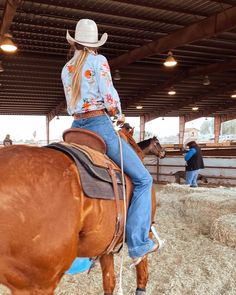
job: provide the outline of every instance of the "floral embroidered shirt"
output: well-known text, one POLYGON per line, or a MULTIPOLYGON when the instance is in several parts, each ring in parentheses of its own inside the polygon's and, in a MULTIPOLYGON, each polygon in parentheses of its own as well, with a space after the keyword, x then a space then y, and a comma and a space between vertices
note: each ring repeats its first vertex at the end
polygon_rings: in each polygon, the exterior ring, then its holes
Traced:
POLYGON ((70 104, 72 97, 71 84, 72 86, 73 73, 74 65, 78 55, 81 52, 76 51, 72 59, 63 67, 61 75, 62 81, 64 88, 65 95, 67 103, 67 110, 70 115, 72 115, 75 113, 82 113, 90 111, 97 110, 105 109, 110 113, 115 111, 114 115, 118 118, 120 118, 122 114, 119 96, 116 90, 113 85, 109 66, 106 58, 102 55, 97 55, 90 53, 89 54, 86 59, 82 69, 81 81, 80 98, 75 109, 71 108, 70 104))

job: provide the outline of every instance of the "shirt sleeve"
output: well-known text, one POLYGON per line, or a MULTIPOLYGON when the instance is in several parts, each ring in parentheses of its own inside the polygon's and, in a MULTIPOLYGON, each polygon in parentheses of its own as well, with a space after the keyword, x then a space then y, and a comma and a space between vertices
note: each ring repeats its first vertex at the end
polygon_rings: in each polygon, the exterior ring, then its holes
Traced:
POLYGON ((118 93, 113 85, 112 79, 108 62, 106 58, 102 55, 98 55, 97 57, 98 57, 95 69, 98 83, 98 88, 101 95, 103 99, 105 107, 109 113, 109 114, 118 118, 118 119, 121 118, 122 114, 120 99, 118 93))
POLYGON ((190 160, 197 152, 195 148, 191 148, 186 154, 184 158, 186 162, 187 161, 190 160))

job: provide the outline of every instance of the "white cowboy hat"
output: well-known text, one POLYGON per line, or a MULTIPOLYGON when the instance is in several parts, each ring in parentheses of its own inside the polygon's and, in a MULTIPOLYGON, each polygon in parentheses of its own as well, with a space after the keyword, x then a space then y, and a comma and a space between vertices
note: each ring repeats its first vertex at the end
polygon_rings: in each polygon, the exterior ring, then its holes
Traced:
POLYGON ((67 31, 66 38, 68 42, 72 45, 76 43, 80 44, 84 46, 93 47, 99 47, 103 45, 107 40, 108 36, 106 32, 103 34, 100 40, 98 40, 98 31, 96 23, 92 20, 88 19, 81 19, 81 20, 77 22, 75 33, 75 38, 71 37, 68 30, 67 31))

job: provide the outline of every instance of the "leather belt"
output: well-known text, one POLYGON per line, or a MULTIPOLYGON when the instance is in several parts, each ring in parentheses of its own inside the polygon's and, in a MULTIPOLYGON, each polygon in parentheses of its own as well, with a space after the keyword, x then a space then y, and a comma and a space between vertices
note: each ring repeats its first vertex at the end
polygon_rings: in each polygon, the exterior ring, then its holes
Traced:
POLYGON ((73 115, 74 119, 77 120, 89 118, 99 116, 101 116, 105 114, 105 110, 103 108, 102 110, 98 110, 90 111, 83 113, 77 113, 73 115))

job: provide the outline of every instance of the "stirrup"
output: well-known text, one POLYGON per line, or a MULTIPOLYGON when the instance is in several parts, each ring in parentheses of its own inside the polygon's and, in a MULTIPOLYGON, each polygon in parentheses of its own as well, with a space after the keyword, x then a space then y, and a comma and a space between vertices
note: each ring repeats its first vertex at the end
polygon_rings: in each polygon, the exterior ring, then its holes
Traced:
POLYGON ((166 240, 163 239, 163 240, 160 238, 153 224, 151 227, 151 230, 158 243, 159 246, 158 249, 159 250, 163 247, 166 241, 166 240))
POLYGON ((138 265, 140 262, 146 258, 148 254, 155 252, 158 250, 159 250, 160 246, 159 244, 154 244, 153 248, 149 250, 146 254, 140 257, 135 258, 134 257, 133 262, 130 266, 130 268, 131 268, 138 265))

